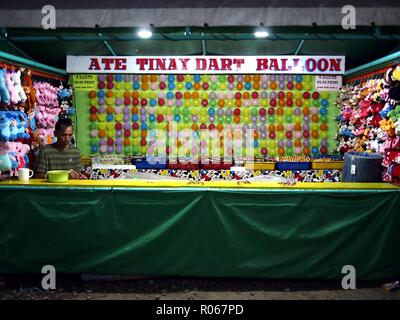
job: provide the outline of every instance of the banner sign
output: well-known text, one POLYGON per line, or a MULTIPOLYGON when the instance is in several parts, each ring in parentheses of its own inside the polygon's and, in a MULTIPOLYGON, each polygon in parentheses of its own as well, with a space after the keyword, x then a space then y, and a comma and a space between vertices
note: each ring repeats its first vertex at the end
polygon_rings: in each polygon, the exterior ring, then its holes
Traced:
POLYGON ((67 56, 67 73, 113 73, 120 74, 124 73, 133 74, 243 74, 255 74, 259 73, 272 74, 323 74, 342 75, 345 71, 345 56, 67 56))
POLYGON ((97 77, 94 75, 90 75, 92 74, 84 75, 80 74, 78 75, 74 75, 73 80, 73 85, 74 89, 83 91, 87 91, 96 90, 97 88, 97 77))
POLYGON ((339 90, 342 86, 342 78, 341 76, 323 75, 317 75, 315 81, 315 90, 320 91, 335 91, 339 90))

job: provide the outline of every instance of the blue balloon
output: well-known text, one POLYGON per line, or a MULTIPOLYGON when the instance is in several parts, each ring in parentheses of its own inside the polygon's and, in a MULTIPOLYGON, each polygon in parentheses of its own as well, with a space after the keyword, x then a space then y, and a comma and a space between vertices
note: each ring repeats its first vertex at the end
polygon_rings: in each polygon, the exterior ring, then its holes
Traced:
POLYGON ((247 82, 245 84, 245 88, 246 90, 250 90, 252 87, 251 83, 247 82))
POLYGON ((321 100, 321 105, 325 107, 328 106, 329 102, 328 104, 328 100, 324 99, 321 100))
POLYGON ((149 120, 150 122, 154 122, 156 119, 155 115, 154 114, 150 114, 152 115, 149 115, 149 120))
POLYGON ((103 90, 99 90, 101 91, 98 91, 98 97, 100 98, 104 98, 106 94, 105 93, 103 90))
POLYGON ((108 123, 109 122, 112 122, 114 119, 114 115, 112 114, 108 114, 106 119, 108 123))
POLYGON ((325 114, 326 116, 328 112, 326 108, 321 108, 320 110, 320 114, 324 116, 325 114))
POLYGON ((170 90, 174 90, 175 88, 175 84, 172 82, 171 81, 168 85, 168 89, 170 90))
POLYGON ((137 122, 139 118, 138 115, 139 114, 133 114, 132 116, 132 120, 133 122, 137 122))
POLYGON ((168 92, 166 96, 168 100, 169 99, 173 99, 174 98, 174 94, 172 92, 168 92))
POLYGON ((93 145, 91 148, 91 152, 93 153, 97 153, 99 149, 98 146, 99 145, 93 145))
POLYGON ((142 123, 141 126, 141 130, 147 130, 148 128, 147 124, 146 123, 142 123))
POLYGON ((201 78, 199 74, 195 74, 197 75, 194 75, 194 81, 196 82, 200 82, 201 78))
POLYGON ((199 135, 197 131, 193 131, 192 133, 192 137, 195 138, 199 137, 199 135))
POLYGON ((155 99, 150 99, 150 106, 156 106, 157 104, 157 100, 155 99))
POLYGON ((178 122, 179 122, 181 118, 180 115, 175 115, 174 118, 175 121, 178 122))
POLYGON ((296 83, 297 82, 301 82, 303 79, 302 75, 296 75, 295 78, 296 83))
POLYGON ((192 83, 190 82, 186 82, 185 86, 187 90, 191 90, 192 88, 192 83))
POLYGON ((174 75, 168 75, 168 81, 170 82, 174 82, 174 75))
POLYGON ((318 154, 319 150, 317 147, 313 147, 312 146, 311 151, 313 154, 318 154))
POLYGON ((256 140, 254 140, 253 145, 256 149, 259 145, 258 141, 256 140))
POLYGON ((150 131, 149 136, 152 138, 156 137, 156 129, 155 131, 154 129, 150 131))
POLYGON ((209 108, 208 111, 209 116, 210 115, 214 115, 215 113, 215 109, 213 108, 209 108))
POLYGON ((118 74, 115 76, 115 81, 117 82, 121 82, 122 80, 122 75, 118 74))
POLYGON ((137 90, 140 89, 140 84, 138 82, 134 82, 133 85, 133 89, 137 90))

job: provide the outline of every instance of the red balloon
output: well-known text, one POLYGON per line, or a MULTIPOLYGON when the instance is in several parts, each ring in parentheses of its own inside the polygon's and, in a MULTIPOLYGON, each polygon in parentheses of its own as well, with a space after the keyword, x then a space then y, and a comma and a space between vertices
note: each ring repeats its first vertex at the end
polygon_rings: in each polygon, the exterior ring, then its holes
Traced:
POLYGON ((93 114, 97 113, 97 108, 95 106, 91 106, 90 109, 90 113, 94 113, 93 114))
POLYGON ((322 154, 326 154, 327 152, 327 148, 324 146, 320 148, 321 155, 322 154))
POLYGON ((125 98, 124 101, 124 105, 127 106, 131 104, 131 102, 130 98, 125 98))
POLYGON ((201 103, 205 108, 208 104, 208 100, 207 99, 203 99, 201 102, 201 103))
POLYGON ((159 87, 162 91, 163 90, 167 87, 166 86, 165 82, 160 82, 159 87))
POLYGON ((182 99, 182 93, 178 91, 178 93, 177 91, 175 95, 176 99, 182 99))
POLYGON ((106 78, 107 81, 109 82, 113 81, 114 77, 111 75, 107 75, 106 78))
POLYGON ((134 130, 138 130, 139 128, 139 124, 136 122, 135 121, 132 125, 132 129, 134 130))
POLYGON ((105 87, 106 86, 104 81, 100 81, 98 84, 98 89, 104 89, 105 87))
POLYGON ((147 104, 147 99, 141 99, 140 103, 142 107, 143 106, 146 106, 147 104))
POLYGON ((140 144, 141 146, 145 146, 147 143, 147 142, 145 138, 143 138, 142 140, 141 138, 140 144))
POLYGON ((200 125, 200 129, 203 130, 207 129, 207 125, 203 123, 200 125))
POLYGON ((264 108, 260 108, 259 113, 261 116, 267 115, 266 114, 266 109, 264 108))
POLYGON ((215 125, 214 124, 210 124, 208 128, 210 129, 208 130, 214 130, 215 129, 215 125))
POLYGON ((287 89, 292 90, 294 88, 294 84, 292 82, 288 82, 287 85, 287 89))
POLYGON ((161 99, 158 99, 158 105, 161 106, 165 105, 165 100, 163 98, 159 98, 161 99))
POLYGON ((235 99, 241 99, 241 93, 240 92, 236 92, 235 95, 235 99))
POLYGON ((271 139, 275 139, 276 135, 274 131, 270 131, 272 132, 269 132, 269 138, 271 139))
POLYGON ((252 97, 253 99, 257 99, 259 97, 258 92, 254 91, 253 93, 252 91, 252 97))
POLYGON ((292 137, 293 136, 291 131, 287 131, 286 134, 285 133, 287 139, 291 139, 292 137))
POLYGON ((184 76, 180 74, 178 75, 177 76, 177 80, 178 82, 182 82, 184 80, 184 76))
POLYGON ((157 120, 158 122, 162 122, 164 119, 163 115, 159 115, 161 114, 157 115, 157 120))
POLYGON ((228 82, 234 82, 234 76, 230 75, 228 77, 228 82))
POLYGON ((132 99, 132 105, 135 106, 139 105, 139 100, 137 98, 133 98, 135 99, 132 99))
POLYGON ((205 81, 202 85, 202 87, 205 91, 206 90, 209 88, 209 84, 206 82, 205 81))
POLYGON ((309 99, 310 97, 310 93, 308 92, 304 92, 303 95, 304 100, 305 99, 309 99))
POLYGON ((275 99, 271 99, 270 102, 270 106, 275 107, 277 103, 275 99))
POLYGON ((273 115, 275 114, 275 109, 271 107, 271 108, 268 109, 268 114, 272 116, 273 115))
POLYGON ((126 137, 130 137, 131 135, 131 131, 129 130, 124 130, 124 136, 126 137))
POLYGON ((114 140, 112 138, 108 138, 107 143, 107 145, 114 145, 114 140))
POLYGON ((241 112, 240 113, 240 109, 236 108, 235 110, 234 108, 234 115, 239 116, 241 112))
POLYGON ((111 90, 112 88, 113 90, 114 86, 113 82, 108 82, 107 85, 107 89, 111 90))
POLYGON ((319 99, 319 93, 317 92, 313 92, 312 97, 314 99, 319 99))
POLYGON ((293 106, 293 100, 291 99, 287 99, 286 101, 286 105, 290 107, 293 106))
POLYGON ((285 97, 285 93, 282 91, 281 90, 278 94, 278 97, 279 99, 283 99, 285 97))
POLYGON ((303 130, 303 136, 304 138, 308 138, 310 135, 309 131, 305 130, 304 132, 303 130))
POLYGON ((115 129, 118 130, 122 130, 122 124, 118 122, 115 124, 115 129))

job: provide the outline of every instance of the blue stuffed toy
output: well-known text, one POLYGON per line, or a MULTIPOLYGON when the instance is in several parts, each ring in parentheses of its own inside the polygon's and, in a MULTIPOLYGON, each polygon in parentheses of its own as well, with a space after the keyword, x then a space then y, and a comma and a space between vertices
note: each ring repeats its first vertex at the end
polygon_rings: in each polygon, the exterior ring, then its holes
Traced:
POLYGON ((6 74, 7 69, 5 68, 4 68, 0 70, 0 99, 4 104, 9 105, 10 103, 10 94, 6 86, 5 76, 6 74))
POLYGON ((10 118, 8 113, 0 111, 0 140, 7 141, 9 141, 10 137, 10 126, 11 118, 10 118))

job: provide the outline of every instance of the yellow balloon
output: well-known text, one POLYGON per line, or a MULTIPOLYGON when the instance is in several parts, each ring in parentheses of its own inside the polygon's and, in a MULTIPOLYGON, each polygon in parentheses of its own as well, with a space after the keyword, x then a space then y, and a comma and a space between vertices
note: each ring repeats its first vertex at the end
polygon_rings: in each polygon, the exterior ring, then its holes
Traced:
POLYGON ((263 148, 267 147, 267 141, 265 140, 261 140, 260 145, 260 147, 265 147, 263 148))
POLYGON ((206 108, 201 108, 200 115, 202 116, 206 116, 208 113, 206 108))
MULTIPOLYGON (((140 134, 139 131, 140 130, 133 130, 132 135, 134 138, 138 138, 140 134)), ((139 142, 138 143, 139 145, 139 142)))
POLYGON ((311 129, 314 130, 318 130, 319 128, 319 127, 318 123, 314 123, 311 125, 311 129))
POLYGON ((228 107, 232 107, 233 105, 233 100, 229 99, 231 100, 227 100, 227 105, 228 107))
POLYGON ((202 74, 201 79, 203 82, 208 82, 210 79, 208 75, 203 75, 202 74))
POLYGON ((97 100, 95 99, 91 99, 90 101, 90 105, 92 105, 96 106, 97 104, 97 100))
POLYGON ((104 122, 106 119, 106 115, 104 114, 99 114, 98 117, 98 121, 100 122, 104 122))
POLYGON ((186 108, 187 107, 190 107, 192 103, 191 102, 190 100, 185 100, 184 104, 186 108))
POLYGON ((113 130, 107 130, 107 135, 110 139, 111 138, 115 136, 115 131, 113 130))
POLYGON ((298 91, 295 93, 295 98, 297 99, 301 99, 302 97, 302 93, 298 91))
POLYGON ((200 111, 200 108, 192 107, 191 109, 190 107, 191 114, 194 115, 198 115, 200 111))
MULTIPOLYGON (((115 93, 115 98, 120 98, 118 99, 122 98, 122 93, 118 91, 118 92, 115 93)), ((121 85, 120 83, 119 85, 121 85)))
POLYGON ((176 87, 178 90, 182 90, 183 88, 183 83, 182 82, 178 82, 176 86, 176 87))
POLYGON ((312 146, 314 147, 318 147, 319 145, 319 141, 314 139, 313 139, 311 143, 312 146))
POLYGON ((155 91, 151 91, 149 95, 151 99, 152 98, 154 99, 157 98, 157 93, 155 91))
POLYGON ((202 92, 201 95, 201 99, 208 99, 208 93, 206 92, 202 92))
POLYGON ((130 90, 131 88, 131 84, 129 83, 125 83, 124 88, 126 90, 130 90))
POLYGON ((313 88, 312 87, 310 83, 305 83, 303 87, 303 88, 305 91, 309 91, 313 88))
POLYGON ((200 119, 202 123, 206 123, 207 119, 206 116, 201 116, 200 119))
POLYGON ((283 123, 284 122, 284 118, 282 116, 278 116, 277 118, 277 122, 279 123, 283 123))
POLYGON ((294 122, 298 123, 296 122, 301 122, 301 117, 300 116, 296 116, 292 119, 294 119, 294 122))
POLYGON ((220 90, 226 90, 226 86, 227 88, 226 83, 220 83, 219 86, 220 90))
POLYGON ((279 140, 280 138, 281 140, 284 139, 285 135, 283 132, 278 132, 277 136, 279 140))
POLYGON ((200 105, 200 103, 199 99, 194 99, 193 102, 193 106, 197 106, 196 107, 200 105))
POLYGON ((311 105, 311 103, 309 99, 305 100, 303 102, 303 107, 310 107, 311 105))
POLYGON ((327 139, 328 137, 328 132, 326 131, 321 131, 320 134, 321 139, 327 139))
MULTIPOLYGON (((250 109, 249 108, 245 108, 243 111, 243 115, 246 116, 250 115, 250 109)), ((246 120, 245 122, 247 122, 246 120)))
POLYGON ((140 152, 142 155, 146 154, 147 150, 147 146, 141 146, 140 148, 140 152))
POLYGON ((148 92, 144 91, 141 91, 140 96, 142 98, 146 98, 147 99, 149 95, 148 96, 148 92))
POLYGON ((292 115, 293 111, 292 112, 292 108, 285 108, 285 112, 284 110, 285 115, 292 115))
POLYGON ((114 126, 114 124, 110 122, 106 124, 106 129, 109 130, 113 130, 114 126))
POLYGON ((268 105, 268 100, 266 99, 261 99, 261 106, 265 106, 264 107, 268 105))
POLYGON ((112 98, 106 98, 106 104, 111 106, 114 105, 114 99, 112 98))
POLYGON ((248 116, 244 116, 243 119, 244 123, 249 123, 250 121, 249 117, 248 116))
POLYGON ((115 86, 115 87, 117 90, 121 90, 122 86, 123 85, 119 82, 117 82, 115 86))
POLYGON ((184 80, 187 82, 191 82, 192 80, 192 79, 191 75, 185 75, 184 80))
POLYGON ((322 99, 329 99, 330 94, 328 93, 330 92, 323 91, 325 92, 321 92, 320 95, 322 99))
POLYGON ((97 126, 99 130, 105 130, 106 128, 106 124, 104 123, 99 123, 97 126))

